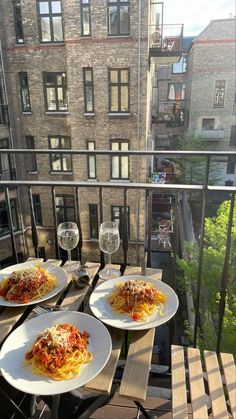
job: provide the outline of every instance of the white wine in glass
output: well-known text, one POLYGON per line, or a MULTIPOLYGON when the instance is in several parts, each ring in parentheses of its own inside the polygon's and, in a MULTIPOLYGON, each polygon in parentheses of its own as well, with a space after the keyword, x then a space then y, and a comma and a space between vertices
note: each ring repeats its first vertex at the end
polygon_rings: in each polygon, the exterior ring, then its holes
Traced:
MULTIPOLYGON (((108 254, 108 265, 111 265, 111 254, 117 251, 119 247, 120 243, 120 239, 119 230, 118 224, 114 222, 105 222, 101 224, 99 232, 99 244, 100 248, 103 252, 108 254)), ((120 272, 116 269, 109 267, 108 267, 99 272, 99 276, 103 279, 110 279, 116 277, 120 275, 120 272)))
POLYGON ((59 224, 57 230, 58 243, 61 248, 67 251, 68 255, 68 261, 71 261, 71 250, 75 248, 77 246, 79 239, 79 232, 77 224, 73 222, 66 222, 59 224))

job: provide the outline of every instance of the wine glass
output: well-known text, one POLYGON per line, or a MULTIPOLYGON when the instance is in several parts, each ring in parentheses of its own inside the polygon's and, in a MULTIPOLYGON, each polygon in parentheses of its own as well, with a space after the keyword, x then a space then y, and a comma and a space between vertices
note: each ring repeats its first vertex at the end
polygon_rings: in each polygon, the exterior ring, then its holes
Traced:
POLYGON ((79 239, 79 232, 77 224, 73 222, 63 222, 58 225, 57 231, 58 243, 61 248, 65 250, 67 250, 68 256, 68 261, 71 262, 71 250, 75 248, 77 246, 79 239))
MULTIPOLYGON (((100 227, 99 234, 99 244, 100 248, 103 252, 108 254, 108 265, 111 265, 111 254, 117 251, 119 247, 120 243, 120 239, 119 230, 118 224, 114 222, 103 222, 100 227)), ((116 269, 109 267, 99 272, 99 276, 103 279, 110 279, 115 277, 120 276, 120 272, 116 269)))

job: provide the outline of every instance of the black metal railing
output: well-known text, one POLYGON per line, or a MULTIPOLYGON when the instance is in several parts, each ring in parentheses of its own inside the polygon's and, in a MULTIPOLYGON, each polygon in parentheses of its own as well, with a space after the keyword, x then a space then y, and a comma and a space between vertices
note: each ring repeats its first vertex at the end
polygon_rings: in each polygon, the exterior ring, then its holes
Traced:
POLYGON ((153 24, 155 25, 150 25, 149 30, 149 43, 150 53, 157 53, 165 55, 181 55, 182 51, 183 37, 183 24, 153 24))
MULTIPOLYGON (((10 199, 9 188, 15 187, 19 192, 23 188, 28 188, 29 203, 31 218, 31 228, 33 245, 35 250, 35 255, 39 257, 38 238, 32 194, 32 187, 50 188, 53 205, 56 250, 55 254, 58 258, 58 246, 56 234, 57 214, 55 200, 57 187, 70 187, 75 191, 76 201, 76 220, 80 229, 79 256, 81 261, 83 246, 83 241, 81 221, 80 217, 79 198, 80 190, 84 188, 97 188, 99 193, 100 222, 103 222, 103 193, 105 189, 123 190, 123 207, 124 211, 123 228, 123 259, 124 267, 127 263, 127 256, 129 245, 127 215, 128 211, 127 198, 128 191, 144 191, 146 195, 147 220, 145 225, 147 239, 144 245, 147 256, 147 265, 151 266, 152 199, 154 193, 161 193, 174 196, 173 223, 173 262, 172 285, 175 289, 176 281, 176 258, 178 254, 179 238, 178 213, 180 209, 179 202, 181 194, 187 192, 197 192, 201 194, 201 222, 199 244, 199 251, 198 270, 196 279, 197 291, 195 306, 194 345, 197 346, 197 339, 200 327, 200 301, 202 282, 202 268, 205 230, 206 202, 207 195, 211 192, 222 193, 225 199, 226 192, 231 200, 231 209, 228 224, 227 237, 225 245, 225 259, 222 274, 219 309, 219 319, 217 333, 217 349, 219 353, 222 330, 222 321, 224 313, 228 275, 229 257, 231 242, 230 243, 233 221, 233 210, 235 203, 236 186, 227 186, 209 185, 209 177, 211 160, 220 156, 225 157, 235 155, 233 151, 220 151, 216 152, 206 151, 137 151, 133 150, 127 151, 95 150, 66 150, 66 154, 74 155, 97 156, 101 155, 112 156, 146 157, 148 162, 152 156, 166 156, 170 159, 201 157, 206 161, 205 179, 203 184, 177 184, 173 183, 165 184, 153 184, 148 178, 146 183, 135 182, 109 181, 103 182, 99 181, 91 182, 86 181, 38 180, 26 180, 2 181, 1 186, 5 188, 5 199, 7 206, 10 236, 12 244, 12 253, 17 263, 17 250, 10 199)), ((42 149, 36 150, 14 149, 1 149, 1 153, 12 154, 25 154, 46 155, 55 154, 55 150, 42 149)), ((65 150, 57 150, 57 154, 65 154, 65 150)), ((104 258, 100 262, 104 265, 104 258)))

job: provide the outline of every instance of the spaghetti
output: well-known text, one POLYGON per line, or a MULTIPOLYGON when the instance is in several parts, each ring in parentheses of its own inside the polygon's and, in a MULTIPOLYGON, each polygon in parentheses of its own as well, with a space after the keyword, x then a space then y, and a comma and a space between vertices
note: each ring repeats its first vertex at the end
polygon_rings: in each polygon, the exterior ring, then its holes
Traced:
POLYGON ((145 282, 142 280, 130 280, 123 283, 117 283, 114 292, 108 296, 108 300, 114 310, 119 313, 124 313, 130 316, 135 321, 142 321, 146 320, 148 316, 152 315, 155 311, 159 311, 159 314, 162 315, 163 302, 167 301, 167 297, 160 291, 155 288, 152 283, 145 282))
POLYGON ((89 341, 89 335, 86 331, 82 332, 72 324, 58 324, 50 328, 48 328, 38 335, 30 350, 25 355, 25 361, 23 364, 31 363, 33 368, 33 373, 40 375, 45 375, 55 380, 68 380, 80 374, 80 366, 91 361, 93 357, 92 353, 87 350, 87 348, 89 341))
POLYGON ((41 298, 50 291, 57 286, 56 276, 50 274, 44 269, 40 266, 33 266, 28 268, 12 272, 12 274, 0 283, 0 296, 4 298, 4 300, 10 301, 15 303, 26 304, 33 300, 39 299, 41 298))

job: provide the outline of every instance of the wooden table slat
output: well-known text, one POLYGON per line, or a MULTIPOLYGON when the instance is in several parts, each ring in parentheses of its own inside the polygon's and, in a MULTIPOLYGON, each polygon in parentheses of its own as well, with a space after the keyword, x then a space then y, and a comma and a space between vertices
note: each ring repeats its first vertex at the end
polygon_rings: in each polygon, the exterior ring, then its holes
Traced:
POLYGON ((221 361, 223 369, 225 379, 226 387, 228 395, 231 411, 233 418, 236 418, 236 369, 233 355, 228 353, 221 353, 220 356, 221 361))
POLYGON ((172 403, 173 419, 188 419, 187 403, 186 380, 185 373, 184 358, 184 354, 183 347, 175 345, 171 345, 171 350, 172 375, 172 403))
POLYGON ((191 398, 192 409, 193 419, 208 419, 207 403, 204 385, 203 377, 203 373, 201 363, 200 351, 196 348, 188 348, 187 350, 188 358, 190 390, 191 398))
POLYGON ((210 351, 204 350, 204 356, 207 374, 208 384, 211 401, 213 417, 219 419, 225 419, 229 417, 226 404, 223 387, 221 377, 219 366, 216 353, 210 351))

